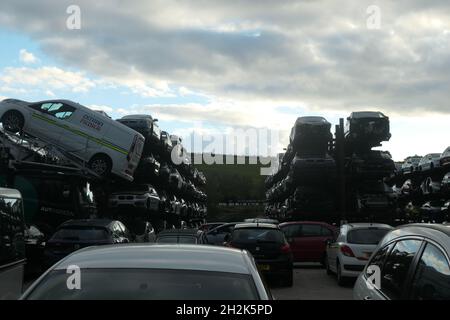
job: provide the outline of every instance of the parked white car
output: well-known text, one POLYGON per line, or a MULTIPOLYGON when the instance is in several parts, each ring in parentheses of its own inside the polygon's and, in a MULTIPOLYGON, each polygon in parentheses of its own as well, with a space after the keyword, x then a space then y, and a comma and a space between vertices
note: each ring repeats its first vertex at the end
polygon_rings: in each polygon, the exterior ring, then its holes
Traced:
POLYGON ((45 142, 56 146, 87 164, 88 167, 100 176, 106 176, 112 173, 132 182, 134 172, 139 162, 144 144, 144 137, 137 132, 119 123, 100 113, 74 102, 67 100, 51 100, 32 103, 14 99, 7 99, 0 102, 0 120, 5 130, 15 133, 25 133, 38 138, 45 142))
POLYGON ((411 173, 417 170, 419 162, 423 158, 420 156, 414 155, 416 156, 411 156, 406 158, 401 166, 401 170, 403 174, 411 173))
POLYGON ((353 223, 341 225, 339 234, 335 242, 328 242, 326 250, 325 265, 328 274, 337 273, 338 285, 346 285, 348 278, 356 278, 363 269, 379 243, 386 233, 394 228, 386 224, 370 223, 353 223))
POLYGON ((423 171, 430 170, 434 168, 439 167, 440 165, 441 154, 439 153, 432 153, 424 156, 420 161, 418 165, 418 171, 423 171))

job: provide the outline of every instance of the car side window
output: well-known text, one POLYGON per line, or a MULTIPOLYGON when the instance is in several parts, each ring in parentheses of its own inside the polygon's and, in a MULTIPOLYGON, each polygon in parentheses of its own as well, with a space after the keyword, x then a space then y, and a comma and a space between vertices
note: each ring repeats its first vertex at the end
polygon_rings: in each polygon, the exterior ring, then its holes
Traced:
POLYGON ((289 225, 282 228, 283 233, 284 233, 286 238, 290 238, 299 237, 300 235, 301 229, 301 225, 296 224, 294 225, 289 225))
POLYGON ((411 264, 421 245, 422 241, 418 240, 402 240, 397 242, 387 258, 383 269, 381 273, 381 291, 391 299, 400 299, 402 296, 402 292, 411 264))
POLYGON ((449 263, 445 255, 439 248, 432 244, 428 243, 422 255, 417 267, 412 284, 411 294, 411 298, 415 300, 450 300, 450 268, 449 263))
MULTIPOLYGON (((383 268, 384 262, 389 253, 393 246, 393 244, 390 244, 378 250, 378 252, 376 253, 368 264, 368 266, 377 266, 381 271, 383 268)), ((367 267, 365 273, 366 277, 369 277, 371 274, 367 272, 367 267)))
POLYGON ((322 226, 321 229, 321 235, 327 237, 334 237, 334 235, 333 231, 327 228, 322 226))

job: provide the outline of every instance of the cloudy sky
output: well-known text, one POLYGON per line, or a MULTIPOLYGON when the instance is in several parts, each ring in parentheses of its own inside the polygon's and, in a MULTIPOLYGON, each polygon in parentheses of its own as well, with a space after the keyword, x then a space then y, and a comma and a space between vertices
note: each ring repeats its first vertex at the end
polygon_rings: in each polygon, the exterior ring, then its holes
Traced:
POLYGON ((162 129, 188 137, 191 132, 204 135, 230 132, 235 128, 266 128, 280 130, 281 146, 287 144, 289 131, 298 115, 322 115, 335 125, 340 117, 347 117, 352 110, 381 110, 391 118, 392 140, 383 145, 398 161, 409 155, 443 151, 450 143, 450 4, 445 0, 351 1, 183 0, 112 1, 56 0, 25 1, 17 0, 1 0, 0 8, 0 98, 12 97, 32 101, 59 98, 70 99, 91 107, 104 110, 114 118, 131 113, 148 113, 159 119, 162 129), (71 4, 80 7, 80 29, 74 29, 73 11, 66 12, 71 4))

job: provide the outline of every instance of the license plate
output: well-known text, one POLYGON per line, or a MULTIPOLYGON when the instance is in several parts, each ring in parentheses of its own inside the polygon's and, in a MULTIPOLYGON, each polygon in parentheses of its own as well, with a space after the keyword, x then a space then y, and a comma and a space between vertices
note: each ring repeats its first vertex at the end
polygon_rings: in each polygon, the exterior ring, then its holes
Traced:
POLYGON ((259 269, 262 271, 268 271, 270 270, 270 266, 268 265, 259 265, 259 269))

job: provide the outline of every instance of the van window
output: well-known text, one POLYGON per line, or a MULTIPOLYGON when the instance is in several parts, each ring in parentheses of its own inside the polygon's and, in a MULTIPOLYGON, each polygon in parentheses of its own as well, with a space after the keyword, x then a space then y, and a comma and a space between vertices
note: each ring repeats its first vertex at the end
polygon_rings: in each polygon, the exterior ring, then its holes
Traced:
POLYGON ((76 108, 67 105, 62 103, 55 103, 47 102, 49 103, 45 103, 31 106, 32 108, 62 120, 67 119, 71 116, 76 109, 76 108))
POLYGON ((412 299, 417 300, 450 300, 450 266, 443 252, 435 246, 431 244, 427 244, 418 265, 412 285, 412 299))

